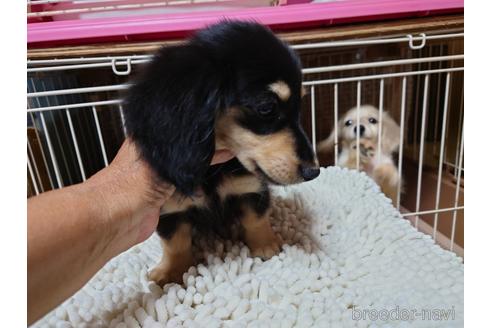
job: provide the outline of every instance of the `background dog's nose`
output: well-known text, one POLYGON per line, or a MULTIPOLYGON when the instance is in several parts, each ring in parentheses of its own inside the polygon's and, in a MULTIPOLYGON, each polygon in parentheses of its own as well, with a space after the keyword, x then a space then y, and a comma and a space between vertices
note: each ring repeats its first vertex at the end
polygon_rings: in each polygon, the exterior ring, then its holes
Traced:
POLYGON ((309 181, 314 179, 319 176, 320 172, 320 171, 319 167, 313 166, 308 166, 302 165, 301 168, 301 174, 303 178, 305 181, 309 181))
POLYGON ((356 125, 354 128, 354 134, 358 135, 357 134, 359 130, 360 137, 361 135, 362 137, 365 131, 365 127, 364 125, 360 125, 357 127, 356 125))

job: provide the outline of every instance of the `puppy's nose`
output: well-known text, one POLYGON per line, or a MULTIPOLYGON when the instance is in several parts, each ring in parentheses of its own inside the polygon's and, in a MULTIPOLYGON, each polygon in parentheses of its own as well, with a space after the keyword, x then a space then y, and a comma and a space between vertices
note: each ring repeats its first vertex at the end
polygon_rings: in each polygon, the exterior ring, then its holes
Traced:
POLYGON ((302 178, 306 181, 309 181, 314 179, 319 176, 320 172, 320 171, 319 167, 315 166, 313 166, 301 165, 301 167, 300 169, 302 178))
POLYGON ((363 136, 363 135, 365 131, 365 126, 363 125, 359 125, 359 127, 355 126, 354 129, 354 133, 356 136, 359 130, 359 135, 362 136, 363 136))

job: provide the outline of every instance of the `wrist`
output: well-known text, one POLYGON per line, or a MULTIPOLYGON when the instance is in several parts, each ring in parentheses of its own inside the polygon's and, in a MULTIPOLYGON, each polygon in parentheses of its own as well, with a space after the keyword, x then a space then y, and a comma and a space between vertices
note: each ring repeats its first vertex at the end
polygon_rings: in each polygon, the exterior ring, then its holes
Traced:
POLYGON ((144 163, 140 163, 132 168, 131 172, 119 167, 107 167, 86 181, 86 192, 91 201, 95 217, 103 240, 105 257, 109 259, 148 238, 156 228, 161 206, 173 193, 175 189, 173 185, 161 182, 157 187, 154 183, 151 170, 144 163))

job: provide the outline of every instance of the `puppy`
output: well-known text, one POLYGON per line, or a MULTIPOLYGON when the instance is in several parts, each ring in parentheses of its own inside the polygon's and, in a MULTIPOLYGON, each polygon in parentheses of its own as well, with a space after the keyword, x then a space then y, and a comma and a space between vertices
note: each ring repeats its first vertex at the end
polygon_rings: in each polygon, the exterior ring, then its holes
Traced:
POLYGON ((268 185, 287 185, 315 179, 320 173, 318 162, 309 141, 300 125, 301 75, 300 61, 296 54, 267 28, 256 23, 225 21, 198 32, 183 44, 159 50, 150 64, 129 90, 124 105, 124 113, 127 131, 137 145, 142 157, 148 162, 162 180, 175 184, 177 192, 162 208, 157 231, 162 239, 163 256, 161 261, 148 277, 161 285, 171 282, 181 282, 183 273, 196 262, 191 249, 193 230, 211 230, 227 238, 231 223, 238 220, 242 227, 244 240, 253 255, 266 259, 278 253, 282 242, 274 233, 269 222, 270 197, 268 185), (210 167, 211 159, 216 149, 228 149, 234 153, 235 159, 223 164, 210 167))
MULTIPOLYGON (((392 199, 394 205, 396 205, 397 195, 397 191, 399 180, 397 169, 392 157, 393 153, 398 149, 400 141, 400 129, 397 123, 391 118, 387 112, 382 112, 382 121, 379 121, 379 111, 375 107, 368 105, 360 106, 359 119, 360 124, 357 127, 357 108, 350 109, 338 122, 338 135, 339 153, 338 162, 340 166, 355 169, 363 170, 376 181, 386 195, 392 199), (381 128, 381 150, 378 155, 378 132, 380 126, 381 128), (359 167, 357 167, 357 134, 359 134, 359 167)), ((329 137, 318 144, 318 152, 325 152, 333 149, 335 145, 335 132, 333 131, 329 137)))

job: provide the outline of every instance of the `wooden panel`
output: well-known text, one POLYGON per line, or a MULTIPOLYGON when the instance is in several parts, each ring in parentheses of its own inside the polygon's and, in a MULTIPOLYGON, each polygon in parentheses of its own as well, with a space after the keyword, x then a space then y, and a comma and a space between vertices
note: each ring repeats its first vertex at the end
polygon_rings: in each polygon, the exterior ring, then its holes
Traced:
MULTIPOLYGON (((421 18, 366 24, 357 24, 342 26, 312 29, 307 29, 294 32, 278 33, 281 38, 293 44, 309 42, 372 37, 379 36, 400 35, 403 33, 419 33, 423 31, 437 31, 446 29, 463 28, 464 24, 464 19, 463 15, 450 15, 448 16, 442 16, 421 18)), ((70 57, 110 55, 139 54, 152 52, 162 45, 179 43, 181 40, 165 40, 153 42, 114 43, 79 46, 73 46, 52 48, 34 49, 28 50, 28 59, 40 59, 70 57)))

